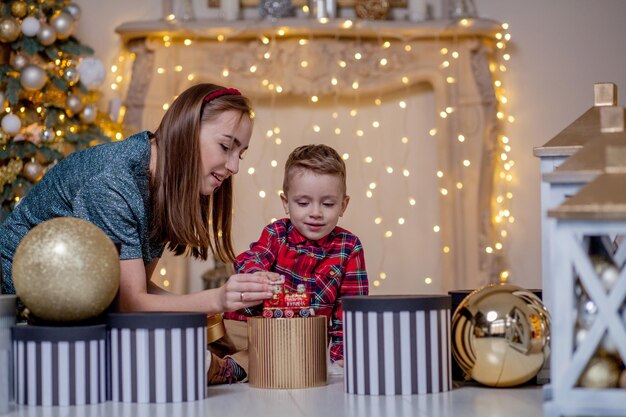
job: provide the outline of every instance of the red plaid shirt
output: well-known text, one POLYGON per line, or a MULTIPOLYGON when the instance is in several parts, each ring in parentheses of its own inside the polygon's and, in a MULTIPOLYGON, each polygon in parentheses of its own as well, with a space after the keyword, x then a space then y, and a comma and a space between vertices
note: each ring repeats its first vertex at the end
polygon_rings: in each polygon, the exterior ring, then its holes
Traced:
MULTIPOLYGON (((239 273, 250 273, 262 270, 270 270, 284 275, 286 286, 290 291, 296 291, 298 284, 304 284, 307 291, 312 294, 311 305, 316 311, 316 315, 325 315, 328 319, 329 327, 328 334, 330 341, 330 358, 332 362, 343 359, 343 333, 341 296, 368 295, 368 283, 363 250, 361 243, 357 237, 344 229, 337 227, 326 237, 317 241, 309 241, 297 231, 289 219, 281 219, 265 227, 259 240, 251 245, 249 250, 239 255, 235 261, 235 270, 239 273)), ((244 321, 251 316, 259 316, 262 312, 262 304, 253 308, 248 308, 225 314, 225 318, 244 321)))

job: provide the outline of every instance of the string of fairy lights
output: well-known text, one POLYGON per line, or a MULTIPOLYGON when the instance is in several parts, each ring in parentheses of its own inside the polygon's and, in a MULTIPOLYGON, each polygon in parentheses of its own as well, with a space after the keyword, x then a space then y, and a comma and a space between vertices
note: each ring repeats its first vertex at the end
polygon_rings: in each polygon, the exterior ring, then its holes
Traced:
MULTIPOLYGON (((378 169, 372 169, 376 156, 366 149, 359 149, 359 142, 367 133, 367 129, 379 129, 383 123, 382 109, 372 120, 359 117, 359 106, 372 99, 372 95, 360 95, 361 81, 355 76, 348 87, 353 91, 354 103, 347 116, 353 120, 353 131, 348 131, 339 122, 343 116, 340 111, 332 111, 330 125, 324 125, 318 120, 311 120, 306 128, 317 134, 322 132, 355 139, 355 148, 340 153, 345 161, 360 157, 361 169, 370 176, 365 188, 355 191, 365 197, 366 201, 378 206, 376 211, 380 213, 383 202, 376 198, 382 176, 394 175, 404 192, 403 203, 397 205, 397 213, 393 216, 376 215, 370 220, 378 229, 381 240, 392 239, 397 228, 406 226, 411 210, 416 210, 420 196, 411 195, 408 180, 412 174, 407 152, 402 153, 403 157, 395 164, 386 164, 378 169)), ((514 160, 512 160, 510 139, 505 134, 507 124, 514 123, 515 119, 508 109, 509 99, 502 81, 511 57, 506 45, 511 39, 506 23, 493 37, 496 53, 490 56, 489 69, 492 75, 497 102, 496 116, 498 123, 497 157, 491 205, 493 215, 490 220, 496 233, 481 250, 488 256, 504 258, 510 225, 516 221, 511 210, 514 160)), ((271 123, 262 133, 266 142, 257 163, 253 163, 244 171, 253 179, 259 200, 280 194, 282 190, 272 188, 272 184, 282 184, 282 167, 271 147, 283 145, 282 128, 274 111, 271 123), (268 178, 256 175, 269 164, 273 174, 268 178)), ((436 123, 425 134, 435 139, 445 130, 463 146, 470 136, 456 120, 463 108, 452 99, 445 108, 438 109, 436 123)), ((469 168, 475 162, 467 155, 456 161, 460 167, 451 167, 458 173, 455 177, 439 167, 432 175, 438 183, 438 191, 443 199, 454 193, 464 193, 463 168, 469 168)), ((259 36, 259 43, 265 48, 260 61, 249 66, 248 71, 253 74, 268 66, 279 65, 274 59, 278 43, 288 38, 288 28, 277 27, 273 33, 259 36)), ((124 49, 111 67, 111 90, 123 97, 135 55, 124 49)), ((461 53, 448 43, 440 49, 441 61, 439 67, 452 91, 463 75, 457 66, 461 53)), ((414 81, 403 75, 398 82, 407 97, 396 100, 397 109, 402 112, 402 130, 398 138, 394 139, 394 146, 412 146, 413 140, 408 129, 410 87, 414 81)), ((379 46, 375 51, 379 68, 383 68, 390 64, 390 57, 385 53, 392 48, 399 48, 411 55, 413 48, 409 40, 387 39, 379 38, 375 40, 379 46)), ((381 244, 383 251, 378 266, 367 265, 371 283, 375 287, 381 287, 389 277, 385 252, 386 244, 381 244)), ((286 90, 279 78, 264 77, 259 82, 269 95, 271 109, 286 90)), ((349 73, 351 66, 364 59, 365 53, 357 39, 351 59, 337 59, 336 70, 349 73)), ((157 77, 175 72, 184 74, 189 81, 194 81, 198 74, 173 61, 170 67, 160 66, 155 69, 157 77)), ((189 38, 179 39, 170 34, 160 38, 165 49, 174 45, 191 47, 197 39, 189 38)), ((338 104, 340 84, 346 77, 332 76, 327 80, 331 90, 330 100, 338 104)), ((307 100, 311 107, 329 99, 328 94, 313 93, 307 100)), ((505 262, 497 262, 501 267, 497 279, 504 282, 511 278, 505 262)), ((440 256, 450 255, 454 249, 451 243, 441 239, 440 256)), ((316 40, 314 35, 300 37, 297 41, 300 48, 305 48, 316 40)), ((224 66, 218 75, 224 80, 236 76, 231 68, 224 66)), ((164 287, 170 286, 167 269, 164 265, 159 271, 164 287)), ((373 105, 381 109, 384 98, 382 93, 373 95, 373 105)), ((432 234, 441 234, 446 226, 438 222, 432 224, 432 234)), ((436 282, 436 275, 428 274, 421 278, 426 286, 436 282)), ((298 66, 304 70, 317 64, 302 58, 298 66)), ((472 26, 472 19, 462 19, 454 23, 462 27, 472 26)), ((345 29, 353 28, 354 22, 346 18, 340 26, 345 29)), ((226 35, 216 35, 215 42, 228 42, 226 35)), ((162 104, 163 111, 168 109, 172 99, 162 104)), ((117 116, 121 119, 124 114, 123 105, 117 116)), ((328 23, 324 18, 319 23, 328 23)))

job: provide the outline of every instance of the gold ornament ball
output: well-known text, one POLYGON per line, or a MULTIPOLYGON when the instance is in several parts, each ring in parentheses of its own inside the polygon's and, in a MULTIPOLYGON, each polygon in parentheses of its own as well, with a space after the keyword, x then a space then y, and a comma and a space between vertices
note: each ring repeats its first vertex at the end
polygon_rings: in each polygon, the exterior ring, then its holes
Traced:
POLYGON ((27 57, 23 55, 19 54, 14 54, 11 56, 10 63, 11 65, 15 70, 20 71, 27 65, 29 64, 29 61, 27 57))
POLYGON ((76 20, 78 20, 81 16, 81 11, 80 6, 74 3, 70 3, 66 8, 66 9, 71 16, 76 20))
POLYGON ((0 19, 0 42, 6 43, 15 41, 18 37, 20 33, 20 24, 12 17, 6 16, 1 18, 0 19))
POLYGON ((389 9, 390 5, 388 0, 356 0, 355 7, 355 12, 358 18, 363 19, 375 20, 379 20, 386 19, 389 9))
POLYGON ((492 284, 472 292, 463 300, 453 315, 452 326, 452 352, 456 360, 467 376, 482 384, 495 387, 507 387, 522 384, 530 380, 539 372, 549 355, 550 319, 548 312, 538 297, 529 291, 510 284, 492 284))
POLYGON ((92 123, 96 120, 97 114, 97 109, 95 105, 91 104, 86 104, 88 105, 85 105, 80 115, 80 119, 85 123, 92 123))
POLYGON ((40 28, 36 36, 40 43, 45 46, 49 46, 55 42, 57 38, 56 30, 52 27, 46 24, 41 24, 40 28))
POLYGON ((67 66, 63 71, 63 78, 68 82, 70 86, 74 85, 79 79, 79 73, 76 67, 71 66, 67 66))
POLYGON ((22 70, 20 76, 20 83, 26 90, 31 91, 37 91, 41 89, 48 81, 48 77, 45 70, 34 64, 27 64, 22 70))
POLYGON ((598 389, 607 388, 612 388, 617 387, 620 381, 620 368, 613 359, 605 357, 593 357, 589 362, 579 381, 580 386, 587 388, 594 388, 598 389))
POLYGON ((76 94, 69 94, 66 100, 66 106, 69 111, 73 114, 75 114, 81 111, 83 107, 83 102, 81 96, 76 94))
POLYGON ((103 231, 91 223, 81 219, 66 217, 62 217, 46 221, 33 228, 22 240, 15 253, 13 263, 13 277, 16 293, 32 314, 43 320, 54 322, 68 322, 85 320, 98 316, 111 304, 118 290, 120 270, 118 253, 113 243, 103 231))
POLYGON ((619 382, 619 387, 622 388, 626 388, 626 370, 623 370, 620 375, 619 382))
POLYGON ((15 0, 11 5, 11 11, 12 15, 19 18, 23 18, 27 14, 28 10, 28 6, 27 6, 26 2, 25 2, 21 0, 15 0))
POLYGON ((38 163, 33 160, 25 163, 22 171, 22 175, 31 183, 35 183, 39 181, 43 175, 44 171, 44 167, 38 163))
POLYGON ((75 22, 73 17, 69 13, 58 11, 51 17, 49 22, 51 26, 55 29, 56 33, 56 37, 59 39, 67 39, 73 32, 75 28, 75 22))

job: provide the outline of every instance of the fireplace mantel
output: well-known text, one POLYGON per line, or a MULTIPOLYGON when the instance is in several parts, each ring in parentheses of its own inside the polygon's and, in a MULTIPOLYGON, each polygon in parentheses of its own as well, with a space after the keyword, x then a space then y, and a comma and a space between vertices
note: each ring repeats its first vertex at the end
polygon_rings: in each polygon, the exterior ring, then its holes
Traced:
POLYGON ((119 26, 116 30, 135 59, 125 99, 125 123, 138 128, 154 127, 163 115, 163 105, 190 85, 199 81, 223 84, 225 72, 230 85, 235 85, 252 98, 278 97, 276 88, 280 86, 280 95, 294 97, 361 96, 406 88, 408 84, 427 83, 433 86, 437 114, 453 107, 455 111, 437 120, 438 158, 446 176, 436 180, 451 193, 440 198, 441 239, 456 249, 451 257, 442 260, 440 267, 443 289, 473 288, 499 280, 506 265, 504 251, 494 243, 500 241, 501 226, 493 222, 500 208, 495 202, 496 194, 501 195, 501 181, 496 176, 502 150, 498 105, 494 83, 494 67, 499 51, 498 43, 503 31, 499 23, 487 19, 435 20, 418 23, 403 21, 370 21, 337 19, 324 24, 312 19, 290 19, 223 22, 205 19, 170 23, 163 21, 131 22, 119 26), (174 61, 185 64, 180 72, 163 68, 172 67, 174 61), (464 167, 463 163, 468 154, 473 158, 472 167, 464 167), (339 68, 336 62, 348 62, 348 70, 339 68), (463 144, 456 138, 462 129, 465 140, 463 144), (465 187, 460 193, 456 186, 461 179, 465 187), (158 79, 157 69, 163 69, 167 73, 158 79), (361 51, 362 57, 354 59, 355 50, 361 51), (307 48, 299 48, 303 39, 307 41, 307 48), (315 64, 302 68, 303 60, 315 64))
POLYGON ((430 39, 460 37, 482 37, 493 38, 495 34, 502 31, 500 23, 488 19, 430 20, 419 22, 384 20, 355 20, 337 19, 322 23, 316 19, 284 18, 275 20, 268 19, 250 20, 239 20, 228 22, 227 26, 223 20, 207 19, 168 22, 163 20, 127 22, 117 27, 116 31, 125 43, 140 38, 169 36, 178 38, 191 37, 195 39, 216 39, 219 35, 229 40, 243 40, 276 35, 279 29, 285 30, 283 37, 320 36, 350 38, 387 38, 405 41, 421 39, 430 39), (349 26, 344 22, 350 22, 349 26))

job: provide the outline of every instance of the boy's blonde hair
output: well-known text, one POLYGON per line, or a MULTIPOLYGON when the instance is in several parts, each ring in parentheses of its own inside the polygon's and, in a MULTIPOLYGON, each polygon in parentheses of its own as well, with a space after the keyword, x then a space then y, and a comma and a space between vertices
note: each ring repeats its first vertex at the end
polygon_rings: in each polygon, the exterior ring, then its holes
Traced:
POLYGON ((298 170, 307 170, 319 174, 335 175, 341 178, 343 195, 345 196, 347 188, 346 183, 346 169, 344 161, 338 153, 331 147, 323 144, 317 145, 306 145, 296 148, 289 156, 285 165, 285 169, 283 183, 283 191, 287 196, 289 188, 289 178, 298 170))

